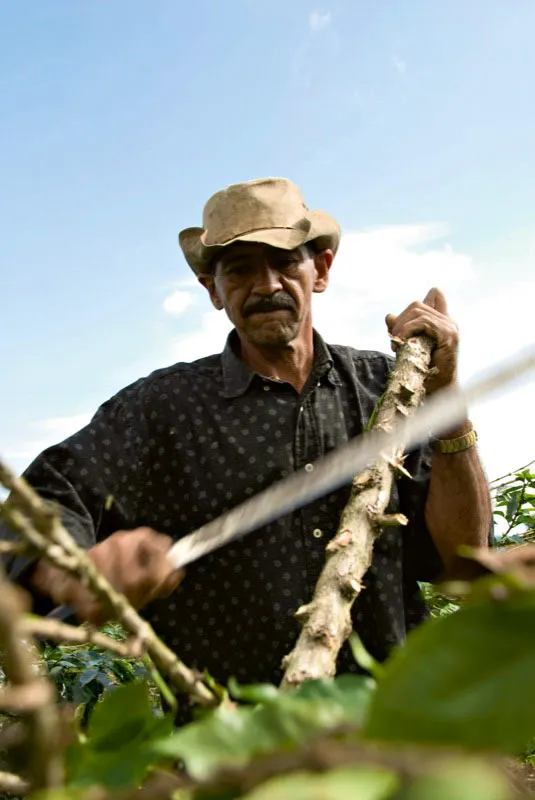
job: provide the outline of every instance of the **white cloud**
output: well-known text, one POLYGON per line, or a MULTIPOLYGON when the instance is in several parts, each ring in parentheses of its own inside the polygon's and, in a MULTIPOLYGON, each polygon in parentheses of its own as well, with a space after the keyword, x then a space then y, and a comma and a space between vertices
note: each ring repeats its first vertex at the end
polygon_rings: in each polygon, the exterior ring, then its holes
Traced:
MULTIPOLYGON (((328 342, 389 352, 389 343, 384 318, 388 312, 398 313, 414 300, 422 300, 429 289, 436 285, 445 292, 452 316, 460 324, 460 376, 463 384, 491 364, 506 357, 534 339, 532 324, 532 299, 535 295, 535 277, 513 284, 504 281, 503 288, 489 281, 484 263, 475 265, 470 256, 454 249, 448 242, 448 227, 441 223, 417 223, 409 225, 391 225, 364 231, 346 232, 332 269, 329 288, 325 294, 314 296, 314 324, 328 342)), ((529 410, 535 406, 535 385, 531 383, 489 401, 471 412, 480 436, 480 450, 490 478, 528 462, 535 455, 535 439, 529 428, 529 410)), ((14 468, 21 468, 46 447, 67 437, 89 421, 89 413, 34 422, 15 432, 4 445, 5 455, 14 468)), ((187 333, 175 339, 168 361, 191 361, 222 350, 231 325, 224 312, 210 310, 195 318, 187 333)), ((515 273, 511 264, 509 275, 515 273)))
POLYGON ((330 284, 327 292, 315 299, 315 324, 329 341, 377 349, 389 348, 383 317, 388 313, 397 313, 414 300, 423 299, 430 288, 436 285, 449 294, 474 279, 474 267, 470 257, 454 251, 448 243, 442 241, 448 231, 446 225, 434 223, 382 227, 363 232, 344 233, 339 252, 332 267, 330 284))
MULTIPOLYGON (((434 284, 449 292, 463 288, 474 279, 474 267, 470 256, 454 251, 448 243, 441 241, 449 232, 446 225, 433 223, 379 227, 368 231, 345 233, 331 272, 331 279, 327 292, 314 298, 314 324, 330 342, 385 350, 389 345, 383 318, 388 312, 397 313, 415 299, 422 299, 434 284)), ((223 312, 211 311, 202 315, 200 325, 190 333, 177 339, 173 348, 173 358, 188 361, 222 350, 231 325, 223 312)))
POLYGON ((200 327, 192 332, 177 338, 174 342, 172 356, 172 361, 193 361, 204 356, 222 351, 226 338, 232 327, 224 311, 213 310, 202 314, 200 327))
POLYGON ((93 414, 87 413, 73 415, 28 422, 23 428, 13 432, 10 441, 5 443, 5 459, 12 469, 20 472, 39 454, 48 447, 62 441, 85 426, 90 420, 93 414))
POLYGON ((331 22, 331 14, 328 12, 321 12, 316 10, 309 13, 309 25, 311 30, 315 33, 320 31, 326 28, 331 22))
MULTIPOLYGON (((530 344, 535 348, 535 332, 533 328, 533 299, 535 295, 535 278, 510 283, 492 292, 482 290, 469 297, 463 296, 455 315, 460 329, 460 377, 464 383, 471 375, 489 368, 493 363, 503 361, 530 344)), ((535 408, 535 383, 531 374, 531 381, 504 391, 476 408, 471 415, 479 434, 481 454, 488 473, 491 478, 520 466, 535 457, 535 436, 530 420, 531 409, 535 408)))
MULTIPOLYGON (((534 340, 532 307, 535 294, 535 277, 487 289, 485 264, 475 265, 467 254, 457 252, 447 242, 448 226, 434 223, 384 227, 369 231, 345 234, 332 270, 331 281, 327 292, 315 299, 314 323, 328 341, 384 351, 390 349, 384 319, 387 312, 397 313, 414 300, 422 300, 431 286, 437 286, 445 292, 451 314, 458 324, 460 332, 460 378, 463 385, 497 362, 504 360, 534 340)), ((492 478, 527 462, 535 456, 535 437, 529 429, 529 409, 535 407, 535 386, 534 381, 508 389, 471 410, 471 417, 479 434, 479 450, 488 475, 492 478)))
POLYGON ((91 415, 84 413, 74 415, 50 418, 29 423, 29 427, 34 430, 43 432, 50 436, 62 439, 70 435, 78 430, 89 422, 91 415))
MULTIPOLYGON (((389 352, 389 343, 384 318, 388 312, 398 313, 414 300, 423 300, 428 290, 436 285, 446 294, 452 315, 461 326, 461 379, 464 384, 487 366, 513 353, 517 348, 533 339, 530 308, 535 291, 535 280, 529 280, 503 292, 482 294, 482 266, 475 266, 470 255, 456 251, 447 241, 448 227, 440 222, 378 227, 368 231, 345 233, 332 269, 328 291, 314 297, 314 324, 329 342, 389 352)), ((530 460, 534 455, 534 437, 526 435, 526 413, 514 414, 517 408, 529 409, 535 406, 535 385, 528 384, 493 399, 474 409, 472 417, 480 435, 480 452, 489 475, 493 477, 530 460)), ((231 326, 223 312, 210 311, 204 314, 198 328, 175 342, 173 355, 178 360, 188 361, 221 351, 231 326)))
POLYGON ((407 66, 405 61, 394 54, 392 57, 392 64, 397 73, 401 76, 405 76, 407 70, 407 66))
POLYGON ((519 467, 535 458, 535 438, 530 420, 531 409, 535 408, 535 385, 532 381, 521 386, 505 389, 502 394, 493 397, 471 410, 470 416, 479 435, 479 449, 488 477, 494 479, 519 467))
POLYGON ((22 439, 20 444, 7 450, 7 457, 15 459, 32 459, 47 447, 61 441, 82 428, 90 421, 92 415, 88 413, 82 413, 69 416, 52 418, 26 423, 26 439, 22 439))
POLYGON ((533 301, 535 297, 535 278, 515 280, 490 291, 483 286, 472 296, 463 298, 456 315, 462 338, 461 354, 464 362, 476 364, 480 370, 506 357, 535 339, 535 332, 533 324, 533 301))
POLYGON ((192 293, 187 291, 175 290, 165 298, 162 305, 165 312, 171 315, 177 316, 181 314, 191 306, 197 302, 196 298, 192 293))

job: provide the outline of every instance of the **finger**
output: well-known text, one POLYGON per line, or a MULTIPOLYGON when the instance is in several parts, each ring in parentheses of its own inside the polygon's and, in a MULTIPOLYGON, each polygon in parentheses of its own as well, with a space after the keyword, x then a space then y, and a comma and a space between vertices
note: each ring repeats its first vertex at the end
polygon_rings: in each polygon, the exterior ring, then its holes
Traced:
POLYGON ((32 575, 31 580, 32 585, 41 593, 50 597, 54 603, 60 605, 65 603, 65 597, 74 580, 62 570, 44 561, 39 561, 32 575))
POLYGON ((438 288, 434 287, 429 290, 429 291, 423 301, 424 304, 433 308, 442 314, 447 315, 448 312, 446 300, 444 295, 438 288))
POLYGON ((129 572, 124 574, 124 584, 123 591, 135 608, 140 609, 156 597, 160 597, 160 590, 169 593, 176 588, 182 576, 173 569, 166 557, 172 543, 172 539, 166 536, 153 534, 149 537, 141 537, 135 550, 135 556, 129 572))
POLYGON ((385 322, 390 333, 397 319, 396 315, 391 314, 387 314, 385 318, 385 322))
POLYGON ((112 612, 107 610, 95 600, 88 600, 86 601, 80 602, 76 605, 72 606, 78 619, 82 622, 87 622, 96 627, 100 627, 112 618, 112 612))
POLYGON ((437 332, 437 330, 432 321, 424 318, 419 318, 418 320, 411 323, 411 321, 406 322, 402 329, 395 334, 401 339, 405 341, 413 336, 426 335, 437 344, 441 343, 442 339, 437 332))
POLYGON ((409 311, 399 319, 391 335, 394 335, 404 340, 412 336, 420 334, 426 334, 430 336, 439 344, 453 343, 458 340, 458 329, 454 322, 448 317, 446 317, 434 309, 422 306, 425 310, 413 309, 409 311))
POLYGON ((67 606, 73 609, 76 616, 80 622, 89 622, 94 625, 103 625, 110 616, 107 611, 91 591, 81 584, 78 579, 71 578, 65 585, 64 591, 61 594, 60 604, 67 606))

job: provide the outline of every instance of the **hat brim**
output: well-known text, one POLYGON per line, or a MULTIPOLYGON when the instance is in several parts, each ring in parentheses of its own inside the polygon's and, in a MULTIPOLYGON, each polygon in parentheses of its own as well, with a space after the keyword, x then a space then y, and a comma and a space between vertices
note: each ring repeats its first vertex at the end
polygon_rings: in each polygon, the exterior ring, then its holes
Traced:
POLYGON ((338 223, 329 215, 322 211, 309 211, 308 216, 308 222, 307 229, 299 228, 267 228, 247 232, 221 244, 207 245, 202 241, 204 228, 195 227, 184 229, 179 235, 179 243, 188 264, 197 275, 209 271, 215 256, 221 251, 238 242, 250 242, 269 245, 273 247, 288 250, 292 250, 314 240, 320 249, 331 249, 335 254, 339 245, 341 232, 338 223))

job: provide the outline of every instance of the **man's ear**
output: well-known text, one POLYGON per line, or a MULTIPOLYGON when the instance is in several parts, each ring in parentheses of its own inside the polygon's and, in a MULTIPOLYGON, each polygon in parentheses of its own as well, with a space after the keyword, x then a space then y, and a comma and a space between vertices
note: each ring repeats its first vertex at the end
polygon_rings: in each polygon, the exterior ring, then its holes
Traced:
POLYGON ((316 275, 313 287, 313 292, 317 293, 321 293, 325 291, 328 285, 330 270, 334 256, 332 250, 326 249, 316 254, 314 258, 316 275))
POLYGON ((217 310, 223 310, 223 305, 217 292, 215 281, 215 275, 212 273, 202 273, 197 276, 199 282, 208 292, 212 303, 217 310))

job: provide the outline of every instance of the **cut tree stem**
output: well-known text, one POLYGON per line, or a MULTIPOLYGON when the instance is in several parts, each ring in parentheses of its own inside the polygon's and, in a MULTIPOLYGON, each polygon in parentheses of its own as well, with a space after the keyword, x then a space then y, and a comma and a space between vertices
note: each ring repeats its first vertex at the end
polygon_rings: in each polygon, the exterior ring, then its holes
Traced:
MULTIPOLYGON (((336 662, 340 650, 352 631, 351 610, 353 603, 362 590, 364 577, 371 564, 374 542, 383 527, 408 524, 402 514, 385 515, 396 470, 406 473, 403 467, 403 449, 385 453, 374 465, 361 472, 353 479, 350 498, 342 514, 337 532, 326 548, 326 562, 316 586, 312 600, 297 610, 296 616, 302 624, 302 629, 294 649, 283 660, 284 676, 280 687, 287 688, 299 685, 306 680, 333 677, 336 671, 336 662)), ((433 343, 426 335, 409 338, 398 350, 397 359, 386 389, 374 411, 372 428, 391 431, 400 415, 409 416, 421 403, 425 395, 425 379, 428 373, 433 343)))

